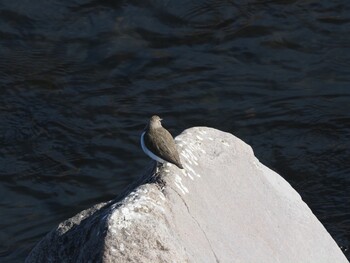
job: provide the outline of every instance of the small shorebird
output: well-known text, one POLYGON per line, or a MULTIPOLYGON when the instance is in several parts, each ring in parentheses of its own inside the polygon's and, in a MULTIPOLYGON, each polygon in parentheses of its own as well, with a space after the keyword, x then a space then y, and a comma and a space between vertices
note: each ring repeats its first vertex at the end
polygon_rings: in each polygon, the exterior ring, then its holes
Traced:
POLYGON ((181 162, 174 140, 172 136, 166 129, 162 127, 161 122, 162 119, 159 116, 155 115, 151 117, 151 118, 147 126, 141 136, 141 145, 144 152, 150 157, 154 160, 160 163, 168 162, 174 164, 181 169, 183 169, 181 162))

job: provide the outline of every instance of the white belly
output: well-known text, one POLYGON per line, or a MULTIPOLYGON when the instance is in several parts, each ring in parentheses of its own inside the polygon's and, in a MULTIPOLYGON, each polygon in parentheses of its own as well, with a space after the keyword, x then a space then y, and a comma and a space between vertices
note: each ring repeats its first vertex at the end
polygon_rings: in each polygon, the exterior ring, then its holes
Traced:
POLYGON ((158 162, 162 163, 166 162, 164 160, 154 154, 145 146, 144 139, 145 132, 143 132, 141 136, 141 146, 143 150, 149 157, 158 162))

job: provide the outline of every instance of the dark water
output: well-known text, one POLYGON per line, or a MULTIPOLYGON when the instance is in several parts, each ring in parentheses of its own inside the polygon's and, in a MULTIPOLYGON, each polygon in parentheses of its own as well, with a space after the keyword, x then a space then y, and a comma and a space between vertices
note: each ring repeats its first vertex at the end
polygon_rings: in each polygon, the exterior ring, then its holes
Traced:
POLYGON ((258 158, 265 164, 280 173, 301 195, 349 258, 350 236, 350 6, 349 0, 267 1, 185 1, 45 0, 28 1, 12 0, 1 0, 0 5, 0 211, 0 262, 21 262, 36 242, 61 221, 98 202, 111 199, 142 172, 150 162, 139 147, 139 135, 150 115, 157 113, 164 118, 164 125, 175 135, 187 128, 200 125, 209 126, 233 133, 252 145, 258 158))

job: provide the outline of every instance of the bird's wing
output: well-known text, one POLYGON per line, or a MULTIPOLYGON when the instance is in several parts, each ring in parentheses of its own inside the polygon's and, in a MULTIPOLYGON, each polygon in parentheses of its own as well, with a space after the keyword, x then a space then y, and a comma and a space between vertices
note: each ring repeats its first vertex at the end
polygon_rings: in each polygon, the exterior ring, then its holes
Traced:
POLYGON ((148 149, 154 153, 162 153, 158 155, 160 156, 159 157, 166 161, 177 165, 181 167, 182 167, 180 159, 177 150, 174 140, 172 136, 167 130, 163 129, 157 129, 151 133, 147 133, 145 137, 145 143, 148 149), (158 140, 159 143, 153 143, 158 140), (151 138, 153 137, 151 136, 155 137, 157 138, 151 138))

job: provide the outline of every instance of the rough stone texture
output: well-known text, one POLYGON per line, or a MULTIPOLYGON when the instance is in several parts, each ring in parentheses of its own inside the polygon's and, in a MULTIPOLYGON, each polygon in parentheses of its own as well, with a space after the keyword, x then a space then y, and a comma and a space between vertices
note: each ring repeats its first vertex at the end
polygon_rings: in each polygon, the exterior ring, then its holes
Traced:
POLYGON ((157 175, 148 172, 122 195, 114 200, 91 208, 62 223, 52 231, 33 249, 25 262, 179 262, 269 262, 296 262, 311 263, 348 262, 335 242, 294 189, 280 176, 259 162, 254 155, 251 147, 232 135, 210 128, 199 127, 187 130, 176 138, 185 169, 181 170, 169 164, 161 168, 157 175))

